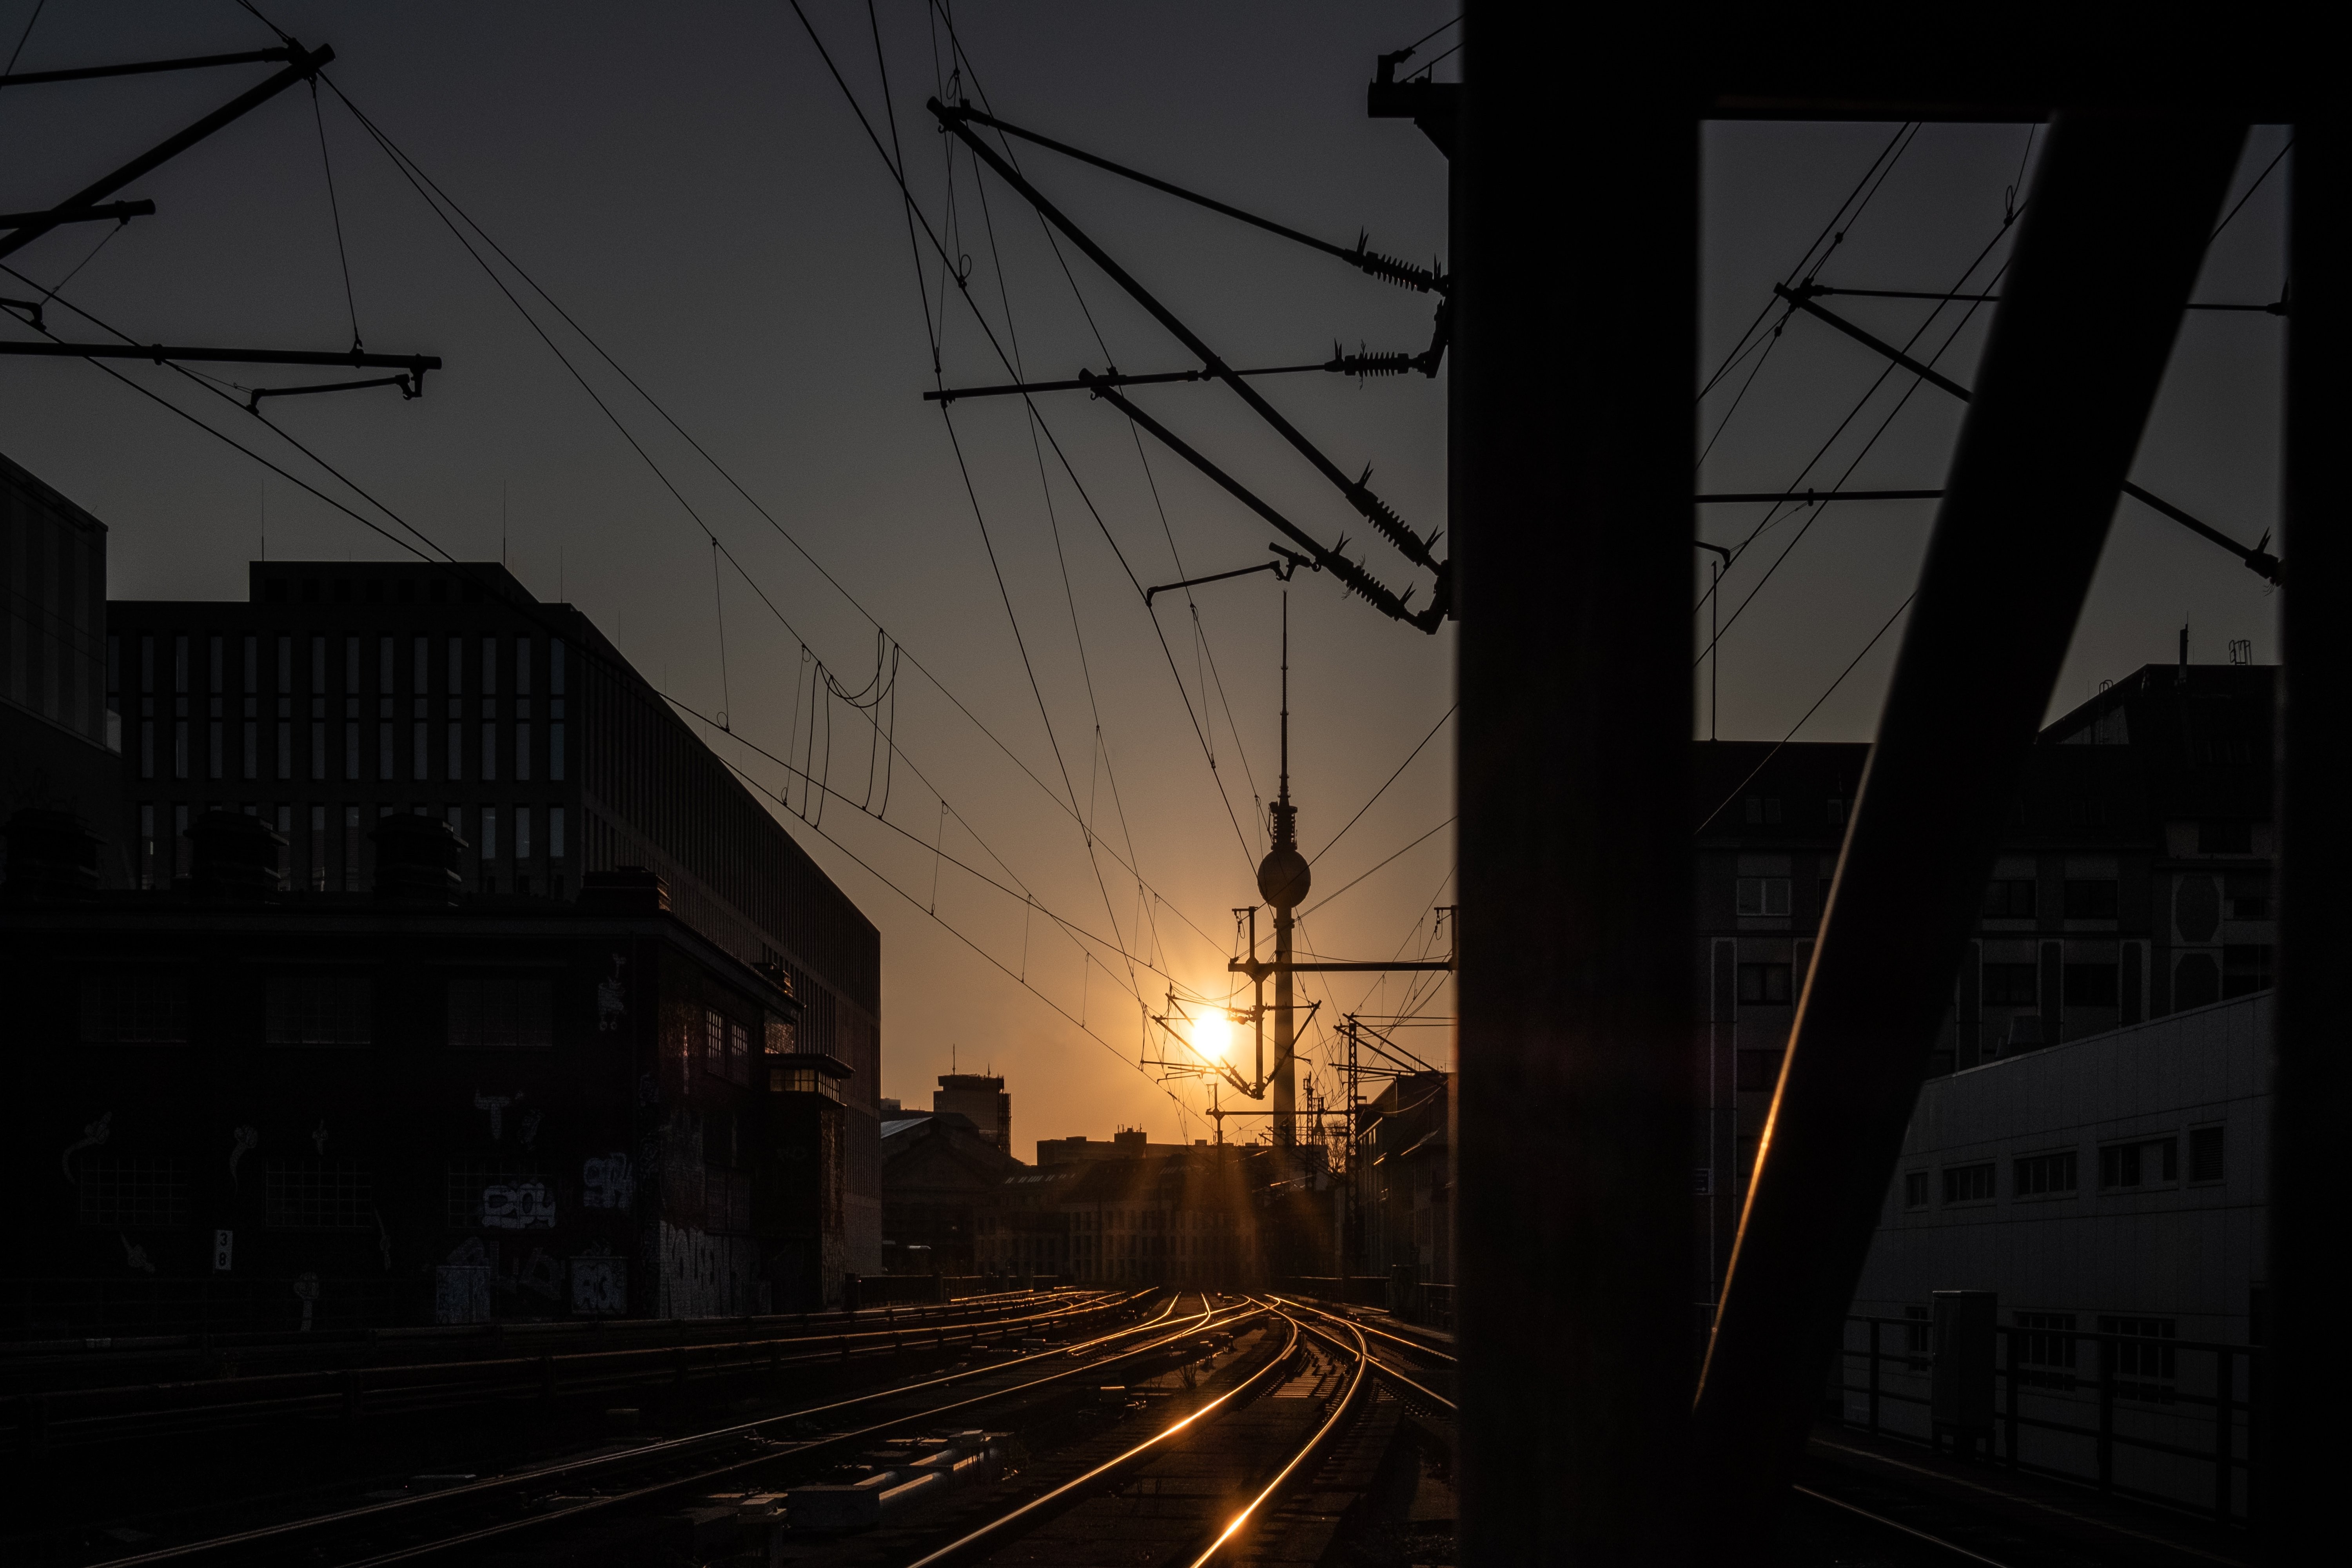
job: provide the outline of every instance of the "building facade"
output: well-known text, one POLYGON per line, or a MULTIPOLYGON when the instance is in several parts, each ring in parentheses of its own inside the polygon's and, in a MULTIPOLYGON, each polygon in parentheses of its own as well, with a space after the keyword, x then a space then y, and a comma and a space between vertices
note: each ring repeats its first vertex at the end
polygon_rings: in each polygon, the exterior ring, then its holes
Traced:
POLYGON ((280 838, 250 816, 219 810, 193 823, 189 874, 166 891, 94 892, 61 870, 73 836, 27 812, 11 819, 11 873, 0 897, 0 973, 11 1001, 5 1071, 26 1127, 15 1147, 21 1236, 4 1268, 20 1330, 120 1330, 138 1323, 259 1328, 589 1316, 691 1316, 810 1309, 839 1297, 844 1167, 837 1089, 846 1064, 794 1050, 803 1010, 782 970, 749 965, 671 911, 650 872, 593 873, 575 899, 460 892, 457 840, 443 821, 399 814, 371 829, 380 874, 371 893, 278 888, 280 838))
POLYGON ((1006 1157, 1013 1157, 1011 1098, 1001 1075, 952 1073, 940 1076, 933 1098, 934 1113, 957 1113, 966 1118, 980 1134, 992 1142, 1006 1157))
POLYGON ((130 885, 131 865, 126 841, 119 832, 119 718, 107 702, 105 641, 107 529, 96 518, 17 465, 0 457, 0 820, 21 808, 73 811, 106 831, 93 849, 101 883, 113 889, 130 885))
MULTIPOLYGON (((2274 669, 2269 666, 2147 666, 2045 727, 2032 752, 2010 832, 1990 879, 1930 1071, 1942 1076, 2269 988, 2273 951, 2271 753, 2274 669)), ((1857 743, 1698 742, 1695 777, 1698 1124, 1694 1175, 1701 1317, 1718 1295, 1739 1211, 1869 748, 1857 743)))
MULTIPOLYGON (((2216 1386, 2242 1400, 2256 1391, 2242 1355, 2222 1379, 2216 1354, 2195 1345, 2260 1343, 2266 1273, 2268 1138, 2273 996, 2263 991, 1969 1068, 1924 1086, 1851 1310, 1898 1325, 1880 1330, 1883 1385, 1900 1394, 1923 1395, 1927 1377, 1898 1353, 1932 1350, 1932 1292, 1990 1291, 2014 1352, 2021 1413, 2017 1457, 2042 1468, 2095 1478, 2099 1468, 2094 1442, 2057 1428, 2097 1429, 2103 1373, 2118 1436, 2115 1479, 2126 1487, 2197 1507, 2216 1497, 2213 1466, 2216 1386)), ((1924 1407, 1884 1399, 1879 1419, 1896 1429, 1927 1436, 1924 1407)), ((1867 1352, 1867 1325, 1848 1324, 1848 1348, 1867 1352)), ((1846 1382, 1862 1385, 1864 1362, 1856 1357, 1846 1382)), ((2236 1451, 2246 1453, 2241 1415, 2236 1451)))
POLYGON ((1002 1184, 1022 1167, 959 1111, 941 1111, 883 1122, 884 1260, 887 1272, 965 1277, 983 1270, 977 1245, 985 1215, 998 1204, 1002 1184))
POLYGON ((110 830, 130 845, 132 885, 162 890, 187 869, 186 824, 218 806, 257 816, 286 840, 280 872, 287 887, 319 893, 364 892, 374 876, 370 830, 383 816, 422 813, 447 822, 466 845, 460 872, 474 893, 569 898, 590 873, 642 866, 661 877, 675 913, 742 963, 782 969, 803 1005, 804 1047, 845 1061, 845 1262, 851 1272, 875 1272, 880 1257, 879 934, 730 771, 575 608, 541 603, 496 563, 253 563, 247 603, 118 600, 108 606, 107 702, 123 717, 119 814, 110 830))

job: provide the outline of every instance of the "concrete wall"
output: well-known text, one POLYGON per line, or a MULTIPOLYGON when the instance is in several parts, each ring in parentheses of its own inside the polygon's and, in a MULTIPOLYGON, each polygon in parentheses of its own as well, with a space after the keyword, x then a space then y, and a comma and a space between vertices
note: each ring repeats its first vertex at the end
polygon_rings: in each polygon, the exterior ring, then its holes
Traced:
MULTIPOLYGON (((1926 1437, 1931 1291, 1993 1290, 2003 1326, 2151 1336, 2114 1352, 2114 1429, 2118 1437, 2172 1446, 2174 1454, 2119 1442, 2113 1459, 2118 1489, 2205 1509, 2216 1497, 2215 1449, 2222 1436, 2212 1403, 2222 1357, 2197 1342, 2243 1347, 2252 1339, 2252 1300, 2266 1277, 2266 1187, 2273 993, 2262 992, 1932 1079, 1923 1089, 1852 1310, 1856 1315, 1906 1321, 1879 1328, 1882 1428, 1926 1437), (2033 1176, 2019 1165, 2074 1153, 2073 1190, 2033 1192, 2033 1176), (2220 1130, 2221 1170, 2210 1175, 2193 1163, 2191 1134, 2220 1130), (2138 1148, 2138 1181, 2121 1183, 2102 1152, 2138 1148), (1945 1178, 1990 1166, 1990 1193, 1982 1183, 1945 1178), (2166 1177, 2158 1150, 2174 1142, 2174 1173, 2166 1177)), ((1999 1348, 2020 1356, 2018 1455, 2028 1464, 2087 1479, 2097 1473, 2096 1438, 2057 1427, 2096 1429, 2102 1346, 2047 1332, 1999 1348)), ((1867 1420, 1866 1324, 1847 1324, 1842 1406, 1849 1424, 1867 1420)), ((2247 1413, 2233 1409, 2227 1423, 2231 1449, 2242 1458, 2251 1435, 2247 1413)), ((2247 1397, 2248 1357, 2230 1358, 2232 1400, 2247 1397)), ((2232 1474, 2232 1509, 2245 1508, 2244 1476, 2232 1474)))

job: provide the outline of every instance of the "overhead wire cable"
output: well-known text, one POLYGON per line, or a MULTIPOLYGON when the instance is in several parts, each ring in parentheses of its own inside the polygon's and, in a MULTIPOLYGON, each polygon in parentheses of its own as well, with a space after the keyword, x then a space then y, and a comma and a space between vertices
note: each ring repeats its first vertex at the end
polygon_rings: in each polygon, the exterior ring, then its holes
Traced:
POLYGON ((1721 815, 1807 723, 1908 608, 1917 595, 1916 587, 1807 710, 1719 805, 1704 818, 1694 830, 1695 837, 1721 815))
POLYGON ((346 298, 353 352, 358 353, 362 345, 362 337, 357 319, 355 299, 339 202, 319 96, 317 77, 309 82, 325 183, 346 298))
MULTIPOLYGON (((904 174, 891 161, 887 150, 883 147, 862 107, 848 88, 836 65, 797 0, 790 0, 795 13, 857 120, 868 141, 903 192, 907 190, 904 174)), ((1145 591, 1110 532, 1108 525, 1080 480, 1048 422, 1040 414, 1040 427, 1060 464, 1114 552, 1139 596, 1145 591)), ((998 357, 1010 370, 1013 361, 982 316, 975 309, 974 320, 998 357)), ((1214 772, 1213 751, 1201 729, 1199 715, 1193 710, 1189 692, 1184 692, 1180 675, 1178 685, 1195 731, 1205 753, 1212 755, 1212 771, 1214 772)), ((1247 837, 1241 831, 1237 816, 1232 810, 1230 800, 1225 798, 1225 806, 1246 859, 1250 858, 1247 837)), ((947 249, 918 210, 923 232, 935 248, 944 255, 947 249)), ((1172 653, 1166 646, 1164 632, 1158 635, 1172 673, 1175 668, 1172 653)), ((970 303, 970 294, 966 280, 959 277, 959 291, 970 303)))
POLYGON ((1449 707, 1429 731, 1368 800, 1309 861, 1310 865, 1328 852, 1383 795, 1458 710, 1458 703, 1449 707))
MULTIPOLYGON (((413 186, 419 184, 460 220, 535 294, 612 369, 632 391, 734 490, 775 532, 795 550, 818 575, 841 595, 847 604, 878 630, 886 630, 878 620, 773 514, 670 413, 665 405, 653 395, 529 272, 475 219, 377 124, 373 121, 326 72, 320 72, 320 77, 403 174, 408 176, 413 186)), ((906 659, 982 735, 1060 809, 1067 809, 1036 772, 979 717, 961 698, 917 656, 909 652, 906 659)), ((495 272, 467 245, 469 255, 497 281, 495 272)), ((927 224, 925 232, 944 259, 948 252, 934 236, 929 236, 927 224)), ((893 746, 896 755, 915 766, 903 749, 893 746)), ((455 223, 436 208, 436 215, 455 231, 455 223)), ((1213 941, 1192 922, 1186 921, 1205 941, 1213 941)), ((842 83, 836 68, 834 76, 847 95, 846 83, 842 83)), ((852 109, 862 115, 852 97, 852 109)), ((959 816, 969 830, 971 823, 959 816)), ((793 635, 807 646, 796 630, 793 635)), ((869 139, 873 140, 871 127, 866 127, 869 139)), ((436 205, 434 200, 428 199, 428 207, 436 205)), ((925 780, 926 786, 939 792, 925 780)), ((881 150, 878 142, 875 143, 878 153, 881 150)), ((740 562, 733 562, 740 572, 740 562)), ((529 311, 521 311, 529 321, 529 311)), ((888 155, 883 154, 887 165, 888 155)))

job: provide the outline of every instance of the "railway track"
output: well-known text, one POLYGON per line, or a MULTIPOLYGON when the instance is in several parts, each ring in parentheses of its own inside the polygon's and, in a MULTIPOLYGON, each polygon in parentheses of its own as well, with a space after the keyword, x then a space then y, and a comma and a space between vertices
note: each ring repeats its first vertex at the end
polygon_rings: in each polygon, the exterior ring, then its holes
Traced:
POLYGON ((679 1522, 657 1510, 723 1489, 739 1499, 768 1478, 808 1471, 900 1430, 934 1426, 952 1416, 969 1420, 997 1407, 1187 1345, 1215 1315, 1213 1310, 1181 1316, 1172 1299, 1152 1318, 1080 1341, 654 1443, 630 1445, 404 1496, 104 1558, 105 1568, 142 1568, 149 1564, 238 1563, 383 1564, 471 1555, 486 1548, 561 1547, 564 1539, 622 1521, 606 1545, 642 1539, 650 1559, 679 1522))
MULTIPOLYGON (((770 1331, 743 1334, 739 1326, 659 1325, 613 1331, 644 1342, 426 1361, 29 1390, 4 1402, 7 1416, 0 1454, 221 1433, 260 1425, 415 1415, 473 1405, 574 1401, 746 1377, 776 1380, 808 1366, 869 1360, 926 1346, 940 1349, 1049 1333, 1066 1322, 1116 1310, 1128 1297, 1092 1293, 993 1299, 986 1307, 906 1316, 896 1310, 835 1315, 832 1321, 773 1322, 770 1331)), ((599 1337, 572 1330, 572 1342, 599 1337)))

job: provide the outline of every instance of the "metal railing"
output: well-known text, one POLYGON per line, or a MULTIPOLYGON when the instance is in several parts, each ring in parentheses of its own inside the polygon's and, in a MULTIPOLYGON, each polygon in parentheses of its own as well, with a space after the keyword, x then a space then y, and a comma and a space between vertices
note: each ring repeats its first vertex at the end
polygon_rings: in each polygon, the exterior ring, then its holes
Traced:
MULTIPOLYGON (((1992 1430, 1983 1433, 1990 1458, 2013 1469, 2092 1484, 2101 1492, 2200 1511, 2223 1523, 2246 1523, 2256 1518, 2260 1457, 2254 1445, 2264 1357, 2263 1347, 2037 1325, 1999 1324, 1992 1430), (2117 1476, 2118 1452, 2158 1457, 2135 1467, 2141 1481, 2170 1481, 2170 1485, 2135 1484, 2117 1476), (2200 1362, 2210 1373, 2202 1380, 2179 1374, 2200 1362)), ((1927 1321, 1850 1315, 1832 1393, 1839 1425, 1879 1435, 1934 1441, 1940 1436, 1929 1415, 1936 1353, 1927 1321), (1916 1408, 1916 1421, 1898 1418, 1916 1408), (1859 1365, 1864 1381, 1850 1381, 1859 1365)))

